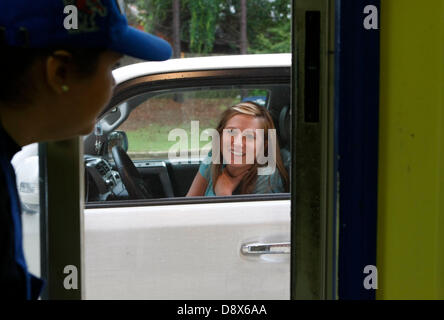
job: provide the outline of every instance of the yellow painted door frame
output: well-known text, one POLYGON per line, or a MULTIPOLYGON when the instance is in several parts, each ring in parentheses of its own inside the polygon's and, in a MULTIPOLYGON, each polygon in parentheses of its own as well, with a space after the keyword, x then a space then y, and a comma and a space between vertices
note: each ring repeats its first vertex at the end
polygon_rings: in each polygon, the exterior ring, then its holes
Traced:
POLYGON ((419 1, 415 0, 381 0, 381 39, 380 100, 378 216, 377 251, 378 283, 377 299, 444 299, 444 95, 444 1, 440 0, 419 1))

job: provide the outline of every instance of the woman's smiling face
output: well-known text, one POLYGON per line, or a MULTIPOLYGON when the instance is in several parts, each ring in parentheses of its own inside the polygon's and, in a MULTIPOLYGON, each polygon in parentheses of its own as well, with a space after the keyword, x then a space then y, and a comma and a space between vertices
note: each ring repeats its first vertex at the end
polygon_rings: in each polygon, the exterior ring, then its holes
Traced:
POLYGON ((224 163, 234 166, 252 165, 256 158, 256 145, 260 146, 263 145, 263 135, 258 134, 258 130, 263 129, 262 119, 253 116, 242 114, 237 114, 228 120, 223 130, 222 139, 222 152, 224 163))

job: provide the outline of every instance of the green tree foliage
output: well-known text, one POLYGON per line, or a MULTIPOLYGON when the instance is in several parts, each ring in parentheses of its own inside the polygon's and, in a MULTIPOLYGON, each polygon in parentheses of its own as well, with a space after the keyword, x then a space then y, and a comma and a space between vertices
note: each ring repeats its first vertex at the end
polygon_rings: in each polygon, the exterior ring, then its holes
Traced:
POLYGON ((216 25, 218 19, 219 7, 219 0, 191 0, 187 1, 191 16, 189 27, 189 47, 191 52, 200 53, 209 53, 212 51, 214 42, 216 25))
MULTIPOLYGON (((181 38, 182 47, 185 52, 202 55, 209 54, 234 54, 239 53, 240 25, 240 0, 181 0, 180 16, 181 38)), ((247 19, 248 53, 254 53, 290 52, 291 37, 290 0, 247 0, 247 19)), ((126 3, 135 4, 140 11, 140 21, 148 32, 162 36, 168 39, 172 39, 172 0, 130 0, 126 3)))
POLYGON ((288 21, 284 21, 279 25, 274 26, 267 29, 265 33, 258 34, 249 50, 250 53, 286 53, 291 51, 291 43, 289 37, 291 33, 291 22, 289 19, 288 21))
POLYGON ((275 53, 290 52, 291 48, 291 9, 289 0, 277 0, 273 1, 267 0, 250 0, 248 3, 248 37, 250 44, 249 53, 275 53))

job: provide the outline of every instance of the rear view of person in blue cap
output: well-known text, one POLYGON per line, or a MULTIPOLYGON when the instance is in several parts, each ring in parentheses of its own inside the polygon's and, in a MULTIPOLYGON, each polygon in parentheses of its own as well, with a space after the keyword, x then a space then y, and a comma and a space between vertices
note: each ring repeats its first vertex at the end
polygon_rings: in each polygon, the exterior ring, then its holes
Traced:
POLYGON ((124 54, 145 60, 160 61, 169 59, 172 52, 171 47, 166 41, 128 26, 124 13, 125 6, 122 0, 0 0, 0 7, 0 280, 0 298, 37 299, 42 289, 42 281, 28 273, 22 246, 21 213, 13 168, 10 162, 14 154, 24 146, 34 142, 58 140, 91 133, 97 117, 110 100, 115 82, 111 72, 113 67, 124 54))

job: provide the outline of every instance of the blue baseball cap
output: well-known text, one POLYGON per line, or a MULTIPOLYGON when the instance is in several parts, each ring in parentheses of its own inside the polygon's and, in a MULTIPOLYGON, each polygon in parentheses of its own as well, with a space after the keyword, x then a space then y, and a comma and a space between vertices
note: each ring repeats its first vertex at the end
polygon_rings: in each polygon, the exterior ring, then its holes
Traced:
POLYGON ((39 48, 53 47, 94 48, 105 48, 144 60, 157 61, 167 60, 171 57, 172 49, 168 42, 158 37, 129 26, 125 14, 125 5, 124 0, 0 0, 0 44, 16 47, 39 48))

